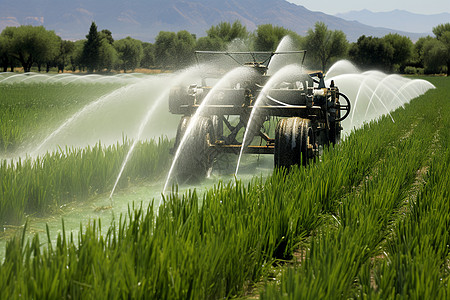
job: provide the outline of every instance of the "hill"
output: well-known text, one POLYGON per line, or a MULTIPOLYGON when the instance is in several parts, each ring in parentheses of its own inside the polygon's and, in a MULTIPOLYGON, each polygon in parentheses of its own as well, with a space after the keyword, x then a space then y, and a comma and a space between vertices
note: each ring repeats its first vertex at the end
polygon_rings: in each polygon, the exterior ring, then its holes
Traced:
POLYGON ((359 11, 351 11, 346 13, 336 14, 335 16, 342 18, 346 20, 355 21, 371 26, 378 27, 387 27, 396 30, 421 33, 432 34, 432 28, 440 24, 450 22, 450 13, 444 13, 428 15, 418 14, 413 13, 403 10, 395 10, 387 12, 374 12, 367 10, 361 10, 359 11))
POLYGON ((323 21, 331 30, 340 29, 346 33, 348 40, 354 41, 361 35, 383 36, 388 33, 395 32, 409 36, 414 40, 422 35, 418 34, 397 31, 384 28, 377 28, 318 12, 312 12, 303 7, 284 0, 152 0, 46 0, 39 1, 27 0, 8 0, 0 2, 0 31, 7 26, 17 26, 25 24, 42 25, 48 29, 53 30, 64 39, 76 40, 84 38, 88 31, 91 22, 95 21, 100 29, 109 29, 116 39, 129 36, 145 41, 153 41, 160 30, 171 31, 187 30, 200 36, 204 36, 207 29, 223 21, 232 22, 239 20, 250 30, 254 30, 258 25, 269 23, 285 27, 303 35, 318 21, 323 21))

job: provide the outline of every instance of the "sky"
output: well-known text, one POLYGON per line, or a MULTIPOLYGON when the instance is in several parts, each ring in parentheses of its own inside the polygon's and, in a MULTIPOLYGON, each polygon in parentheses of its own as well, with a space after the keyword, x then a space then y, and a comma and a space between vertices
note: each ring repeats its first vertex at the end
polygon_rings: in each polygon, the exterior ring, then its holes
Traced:
POLYGON ((347 0, 343 1, 335 0, 288 0, 290 2, 301 5, 309 10, 316 11, 320 11, 332 15, 349 11, 367 9, 376 12, 380 12, 391 11, 396 9, 405 10, 415 13, 426 14, 434 14, 446 12, 450 13, 450 0, 373 0, 369 1, 365 0, 347 0))

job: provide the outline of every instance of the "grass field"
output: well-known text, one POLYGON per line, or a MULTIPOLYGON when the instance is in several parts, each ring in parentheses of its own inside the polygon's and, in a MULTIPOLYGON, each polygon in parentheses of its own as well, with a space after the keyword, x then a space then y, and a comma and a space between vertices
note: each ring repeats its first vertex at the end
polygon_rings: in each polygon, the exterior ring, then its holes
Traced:
POLYGON ((47 84, 39 83, 27 83, 25 84, 0 84, 0 157, 10 152, 13 152, 23 146, 25 142, 44 137, 48 133, 49 129, 53 128, 71 114, 75 112, 86 104, 103 95, 114 90, 121 86, 117 84, 86 84, 82 85, 76 84, 67 85, 60 83, 47 84))
POLYGON ((26 240, 24 235, 11 239, 6 246, 5 259, 0 266, 0 298, 65 298, 88 299, 144 298, 153 299, 210 299, 240 297, 259 297, 263 299, 369 298, 374 299, 399 298, 446 299, 450 293, 449 276, 450 205, 449 201, 450 177, 450 152, 448 148, 450 119, 450 105, 447 92, 450 88, 450 79, 441 77, 426 78, 438 87, 391 114, 396 122, 383 118, 354 132, 335 149, 326 149, 320 161, 306 168, 298 168, 288 173, 283 169, 266 178, 254 178, 248 185, 238 181, 218 183, 200 197, 196 191, 169 194, 157 210, 151 205, 130 207, 128 214, 113 222, 106 232, 101 230, 100 220, 90 223, 77 235, 61 230, 55 244, 51 242, 51 233, 26 240))
MULTIPOLYGON (((38 144, 56 128, 68 118, 90 103, 121 88, 127 84, 153 77, 142 75, 138 77, 109 77, 96 75, 92 77, 72 76, 62 77, 35 74, 31 76, 8 74, 13 80, 3 74, 4 80, 0 85, 0 225, 19 225, 24 223, 26 215, 43 216, 53 212, 66 203, 76 201, 84 201, 97 195, 111 191, 122 164, 131 146, 131 141, 124 137, 122 141, 109 145, 104 145, 101 141, 94 145, 84 148, 67 147, 62 146, 57 150, 36 157, 28 157, 29 146, 38 144), (15 159, 5 159, 12 156, 15 159)), ((139 141, 130 162, 127 166, 118 187, 123 188, 130 182, 142 180, 153 180, 162 178, 170 162, 169 150, 172 142, 163 137, 152 140, 139 141)))

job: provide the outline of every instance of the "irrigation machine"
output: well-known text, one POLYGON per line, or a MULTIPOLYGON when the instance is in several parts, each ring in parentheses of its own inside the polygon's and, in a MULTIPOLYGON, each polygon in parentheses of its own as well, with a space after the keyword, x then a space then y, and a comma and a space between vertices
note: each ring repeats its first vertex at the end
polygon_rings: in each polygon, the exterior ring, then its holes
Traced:
POLYGON ((347 96, 341 93, 333 81, 326 87, 323 72, 308 72, 299 67, 300 72, 279 77, 283 79, 273 83, 268 81, 277 74, 272 70, 274 62, 294 60, 299 66, 303 65, 306 51, 265 52, 229 52, 197 51, 196 56, 199 64, 205 61, 214 61, 215 65, 214 72, 203 72, 201 82, 187 86, 178 86, 171 89, 169 99, 169 109, 172 114, 182 115, 178 126, 174 148, 176 152, 188 128, 192 127, 185 139, 177 161, 177 175, 184 180, 194 177, 199 178, 206 176, 218 155, 225 153, 240 154, 242 146, 246 154, 274 154, 274 167, 289 167, 293 165, 305 165, 319 155, 319 150, 325 145, 338 143, 341 135, 341 123, 350 113, 350 102, 347 96), (226 85, 214 86, 228 68, 237 64, 254 69, 250 76, 230 81, 226 85), (188 125, 195 117, 195 124, 188 125), (271 128, 269 124, 277 124, 271 128), (247 130, 245 141, 243 139, 247 130))

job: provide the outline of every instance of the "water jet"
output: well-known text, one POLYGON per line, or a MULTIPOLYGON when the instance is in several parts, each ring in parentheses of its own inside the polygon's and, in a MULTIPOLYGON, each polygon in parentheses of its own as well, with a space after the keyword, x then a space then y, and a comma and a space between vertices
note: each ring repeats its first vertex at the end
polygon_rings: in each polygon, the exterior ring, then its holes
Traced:
MULTIPOLYGON (((202 78, 202 85, 192 84, 187 87, 178 87, 173 89, 169 98, 170 113, 183 115, 179 123, 175 144, 175 157, 163 190, 164 193, 176 167, 179 178, 204 177, 212 166, 214 157, 223 153, 233 153, 241 155, 244 151, 255 154, 274 154, 274 163, 276 167, 287 167, 298 164, 305 164, 317 154, 319 145, 339 142, 341 129, 340 122, 350 114, 350 103, 348 97, 341 93, 332 81, 327 89, 321 72, 304 73, 302 67, 295 65, 289 65, 269 75, 268 68, 273 57, 288 55, 302 55, 300 66, 307 51, 260 52, 222 52, 198 51, 196 56, 220 56, 241 65, 239 72, 244 73, 245 68, 252 71, 245 76, 233 78, 226 87, 222 83, 233 71, 224 76, 217 85, 211 88, 206 83, 208 77, 202 78), (269 137, 270 132, 265 132, 263 124, 273 118, 280 119, 274 137, 269 137), (255 137, 262 139, 260 145, 251 144, 255 137), (238 121, 234 124, 230 123, 231 118, 238 121), (183 148, 189 139, 187 150, 183 148), (179 159, 184 151, 187 155, 179 159)), ((235 174, 239 170, 239 158, 235 174)), ((222 69, 224 64, 217 68, 222 69)))

